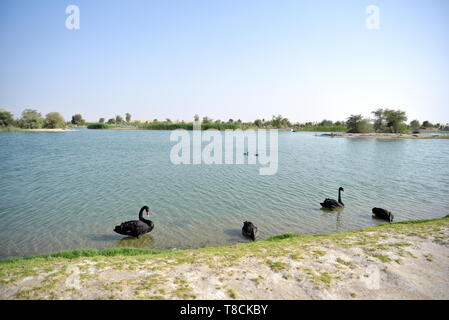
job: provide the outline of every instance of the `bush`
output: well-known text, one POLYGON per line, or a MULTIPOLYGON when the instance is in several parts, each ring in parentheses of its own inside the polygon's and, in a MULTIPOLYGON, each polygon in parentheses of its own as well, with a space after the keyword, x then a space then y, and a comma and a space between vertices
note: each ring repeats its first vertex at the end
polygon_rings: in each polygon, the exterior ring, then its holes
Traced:
POLYGON ((4 127, 13 126, 15 121, 14 121, 12 113, 9 111, 4 109, 0 109, 0 127, 4 127))
POLYGON ((22 112, 22 116, 21 118, 18 122, 18 124, 20 128, 29 129, 37 129, 42 128, 44 121, 44 120, 39 112, 35 110, 31 109, 27 109, 22 112))
POLYGON ((294 131, 304 131, 323 132, 345 132, 349 129, 344 125, 322 126, 318 125, 314 126, 308 125, 310 126, 300 126, 294 127, 294 131))
POLYGON ((81 125, 85 124, 85 120, 83 119, 81 114, 76 114, 72 116, 72 117, 71 123, 74 125, 81 125))
POLYGON ((369 133, 374 132, 374 128, 373 124, 368 121, 365 119, 357 123, 357 132, 360 133, 369 133))
MULTIPOLYGON (((173 130, 178 129, 193 130, 193 123, 178 123, 156 122, 151 123, 139 125, 139 129, 154 130, 173 130)), ((235 123, 204 123, 200 126, 202 130, 213 129, 224 130, 229 129, 233 130, 238 129, 243 129, 242 125, 235 123)))
POLYGON ((89 124, 87 127, 87 129, 109 129, 110 127, 109 125, 102 123, 92 123, 94 124, 89 124))
POLYGON ((61 114, 57 112, 51 112, 46 115, 46 119, 44 121, 44 128, 54 129, 57 128, 64 128, 65 126, 65 121, 61 114))

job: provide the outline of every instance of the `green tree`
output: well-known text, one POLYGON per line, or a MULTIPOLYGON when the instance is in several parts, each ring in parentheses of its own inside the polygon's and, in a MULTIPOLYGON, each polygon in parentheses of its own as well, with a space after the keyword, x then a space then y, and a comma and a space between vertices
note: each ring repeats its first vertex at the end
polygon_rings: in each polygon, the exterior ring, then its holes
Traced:
POLYGON ((400 110, 395 110, 385 109, 383 113, 387 126, 390 130, 390 132, 397 133, 404 133, 408 131, 408 129, 405 123, 406 120, 407 122, 407 117, 405 112, 400 110))
POLYGON ((64 128, 65 126, 65 121, 61 114, 57 112, 51 112, 47 114, 45 119, 44 122, 44 127, 50 129, 60 128, 64 128))
POLYGON ((280 128, 282 127, 283 117, 280 115, 276 115, 278 116, 273 115, 272 118, 271 122, 271 126, 275 128, 280 128))
POLYGON ((212 119, 211 119, 206 116, 204 117, 203 118, 202 123, 205 124, 211 123, 212 121, 212 119))
POLYGON ((110 119, 109 119, 107 123, 110 124, 115 124, 116 123, 116 119, 112 118, 110 119))
POLYGON ((374 127, 375 131, 378 132, 382 132, 386 131, 386 125, 384 117, 384 110, 380 108, 375 111, 374 111, 371 113, 375 116, 374 127))
POLYGON ((153 122, 156 122, 154 123, 158 122, 158 119, 154 118, 156 119, 153 119, 153 122))
POLYGON ((194 121, 197 122, 199 121, 199 116, 200 115, 196 114, 194 116, 194 121))
POLYGON ((258 119, 254 121, 254 125, 257 127, 261 127, 262 125, 262 120, 258 119))
POLYGON ((120 115, 116 115, 115 122, 118 126, 119 125, 123 123, 123 119, 120 115))
POLYGON ((229 119, 228 122, 229 123, 234 123, 234 120, 233 119, 229 119))
POLYGON ((422 128, 432 128, 433 126, 433 124, 426 120, 427 121, 423 121, 422 126, 422 128))
POLYGON ((357 132, 360 133, 369 133, 374 132, 374 127, 372 123, 371 123, 366 119, 361 119, 357 124, 357 132))
POLYGON ((100 118, 99 121, 99 123, 104 123, 105 122, 105 118, 100 118))
POLYGON ((347 128, 348 126, 348 132, 353 133, 357 133, 359 124, 363 119, 362 115, 352 115, 347 119, 346 124, 347 128))
POLYGON ((166 122, 169 123, 171 123, 172 122, 170 118, 166 118, 166 122))
POLYGON ((323 119, 325 120, 321 121, 320 126, 332 126, 333 124, 333 122, 329 120, 323 119))
POLYGON ((42 128, 44 121, 44 120, 39 112, 33 109, 27 109, 22 112, 22 115, 19 121, 19 127, 27 129, 35 129, 42 128))
POLYGON ((419 121, 418 120, 414 120, 410 122, 410 127, 412 130, 415 129, 419 129, 421 125, 419 121))
POLYGON ((81 114, 76 114, 72 116, 71 124, 72 123, 74 125, 83 125, 85 122, 85 120, 83 119, 81 114))
POLYGON ((4 109, 0 109, 0 127, 13 126, 14 126, 15 122, 13 116, 13 114, 9 111, 4 109))
POLYGON ((126 113, 125 118, 127 123, 130 123, 131 119, 131 114, 130 113, 126 113))

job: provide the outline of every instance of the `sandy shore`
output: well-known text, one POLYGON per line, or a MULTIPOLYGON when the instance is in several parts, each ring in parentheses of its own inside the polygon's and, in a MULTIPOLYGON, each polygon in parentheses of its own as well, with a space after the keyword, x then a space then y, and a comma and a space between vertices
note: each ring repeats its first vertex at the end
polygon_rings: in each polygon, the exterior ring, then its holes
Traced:
POLYGON ((76 131, 76 130, 68 128, 63 128, 65 129, 60 128, 54 129, 26 129, 6 127, 7 128, 0 128, 0 132, 72 132, 76 131))
POLYGON ((347 133, 335 132, 337 133, 332 133, 316 134, 319 136, 329 137, 344 138, 368 138, 385 139, 389 140, 396 139, 448 139, 449 137, 448 135, 443 135, 439 133, 430 133, 408 134, 382 133, 347 133))
POLYGON ((449 299, 449 217, 441 219, 408 223, 395 223, 357 231, 315 236, 285 236, 270 240, 224 247, 177 251, 168 251, 150 254, 66 258, 62 257, 22 259, 12 261, 0 260, 0 299, 449 299))
POLYGON ((30 129, 24 130, 22 131, 29 132, 69 132, 76 131, 76 130, 64 128, 65 129, 59 128, 55 129, 30 129))

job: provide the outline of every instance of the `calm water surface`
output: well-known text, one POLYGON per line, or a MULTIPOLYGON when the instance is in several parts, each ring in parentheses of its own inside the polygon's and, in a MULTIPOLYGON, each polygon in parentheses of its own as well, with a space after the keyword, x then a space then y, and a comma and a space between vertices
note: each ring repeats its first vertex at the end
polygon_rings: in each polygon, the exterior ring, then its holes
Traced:
POLYGON ((394 213, 397 221, 441 217, 449 214, 449 140, 383 140, 316 137, 314 133, 279 132, 279 169, 275 176, 259 176, 259 165, 172 165, 169 156, 171 146, 169 131, 81 130, 67 133, 0 133, 0 257, 29 255, 78 248, 107 248, 121 246, 162 249, 171 248, 179 249, 230 244, 247 241, 240 236, 242 221, 251 220, 260 228, 260 239, 286 232, 305 234, 340 231, 375 225, 383 222, 371 218, 371 207, 378 206, 388 208, 394 213), (121 222, 137 218, 138 209, 144 204, 149 204, 155 228, 150 234, 138 239, 128 239, 113 232, 113 227, 121 222), (326 197, 337 198, 337 190, 340 185, 346 189, 343 198, 347 208, 338 213, 322 212, 319 203, 326 197))

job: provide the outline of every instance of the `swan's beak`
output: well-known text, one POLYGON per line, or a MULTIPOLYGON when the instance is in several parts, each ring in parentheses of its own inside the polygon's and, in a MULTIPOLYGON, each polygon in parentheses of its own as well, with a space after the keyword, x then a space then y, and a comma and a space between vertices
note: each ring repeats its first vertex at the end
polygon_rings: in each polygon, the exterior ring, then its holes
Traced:
POLYGON ((149 216, 149 210, 146 211, 147 216, 149 216))

